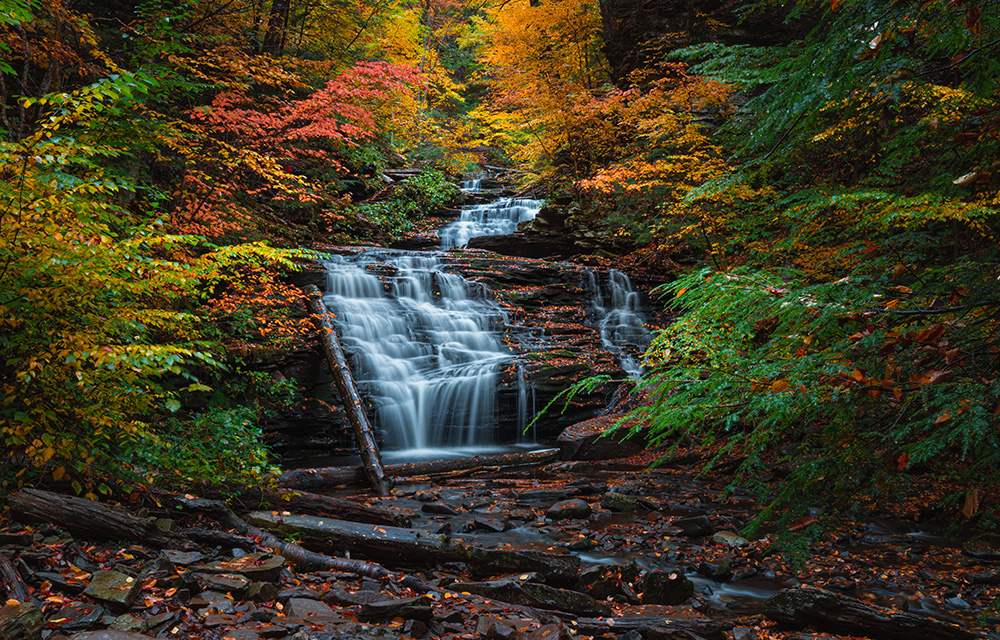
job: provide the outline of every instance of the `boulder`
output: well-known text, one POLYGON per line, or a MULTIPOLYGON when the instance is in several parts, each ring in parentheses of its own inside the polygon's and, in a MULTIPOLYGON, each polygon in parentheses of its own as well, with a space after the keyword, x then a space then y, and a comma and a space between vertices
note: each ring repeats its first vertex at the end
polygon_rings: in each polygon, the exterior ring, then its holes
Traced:
POLYGON ((600 501, 602 507, 614 512, 624 512, 633 511, 638 508, 638 502, 634 497, 615 492, 609 492, 602 495, 600 501))
POLYGON ((546 512, 546 517, 552 520, 575 519, 583 519, 587 518, 591 515, 592 511, 590 504, 583 500, 579 499, 571 499, 558 502, 550 507, 546 512))
POLYGON ((642 603, 647 604, 673 605, 682 604, 694 595, 694 584, 680 571, 657 571, 647 572, 643 578, 642 603))
POLYGON ((141 588, 140 581, 131 576, 115 571, 98 571, 93 574, 90 582, 84 590, 84 594, 98 600, 121 609, 129 609, 135 601, 141 588))
POLYGON ((634 455, 645 449, 645 433, 641 431, 626 437, 630 423, 622 424, 627 428, 618 435, 605 435, 626 413, 621 413, 595 417, 568 427, 558 436, 557 443, 560 449, 560 457, 564 460, 603 460, 634 455))
POLYGON ((576 591, 555 588, 542 583, 524 582, 515 577, 481 582, 465 582, 455 583, 448 587, 456 591, 472 593, 509 603, 550 610, 563 611, 579 615, 593 615, 604 616, 611 615, 611 609, 602 603, 587 595, 576 591))

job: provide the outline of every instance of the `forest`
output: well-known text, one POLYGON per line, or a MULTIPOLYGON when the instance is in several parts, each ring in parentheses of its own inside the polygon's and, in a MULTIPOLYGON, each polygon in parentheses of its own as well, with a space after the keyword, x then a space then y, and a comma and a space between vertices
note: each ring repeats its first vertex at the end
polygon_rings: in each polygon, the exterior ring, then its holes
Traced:
MULTIPOLYGON (((1000 3, 996 0, 563 0, 0 0, 0 499, 0 573, 4 578, 0 636, 17 640, 143 638, 382 637, 490 638, 785 638, 796 629, 878 638, 995 637, 1000 613, 1000 148, 1000 3), (359 413, 387 425, 384 397, 367 403, 372 363, 360 356, 352 315, 383 319, 363 295, 331 311, 366 400, 331 391, 310 283, 332 287, 331 273, 413 296, 446 312, 431 361, 454 358, 451 378, 480 367, 491 398, 463 413, 410 413, 449 433, 471 416, 518 408, 480 428, 518 443, 534 428, 541 447, 577 424, 604 434, 573 461, 533 458, 510 472, 502 455, 456 468, 401 472, 392 491, 320 487, 294 468, 325 466, 295 459, 291 423, 318 442, 359 413), (607 337, 617 285, 643 301, 642 339, 622 348, 607 337), (765 607, 714 610, 712 596, 765 573, 775 586, 765 607), (494 197, 522 212, 490 238, 465 238, 458 213, 487 216, 494 197), (578 567, 585 539, 607 553, 640 546, 657 557, 578 567), (559 555, 531 536, 487 544, 475 536, 519 531, 517 524, 559 528, 559 555), (129 576, 127 604, 86 591, 114 566, 129 576), (456 348, 457 325, 486 312, 490 344, 456 348), (276 556, 303 573, 255 579, 236 560, 253 557, 260 566, 276 556), (648 512, 629 534, 594 524, 620 512, 648 512), (333 612, 300 613, 322 598, 277 592, 318 582, 333 612), (175 604, 178 590, 196 599, 214 590, 236 594, 227 606, 175 604), (65 610, 97 601, 104 617, 71 629, 65 610), (879 564, 842 565, 876 536, 879 564), (267 636, 248 621, 274 627, 276 618, 299 621, 267 636), (700 575, 683 598, 654 594, 690 582, 700 575), (514 503, 469 506, 509 490, 514 503), (217 574, 244 576, 241 588, 217 584, 217 574), (112 612, 142 622, 108 629, 112 612), (629 461, 619 467, 580 467, 610 458, 629 461), (889 519, 919 528, 885 534, 889 519), (244 549, 225 561, 204 549, 244 549), (428 567, 409 568, 406 556, 427 556, 428 567), (344 530, 294 520, 324 517, 344 530), (153 516, 185 522, 153 527, 153 516)), ((449 442, 389 435, 381 444, 405 450, 449 442)))

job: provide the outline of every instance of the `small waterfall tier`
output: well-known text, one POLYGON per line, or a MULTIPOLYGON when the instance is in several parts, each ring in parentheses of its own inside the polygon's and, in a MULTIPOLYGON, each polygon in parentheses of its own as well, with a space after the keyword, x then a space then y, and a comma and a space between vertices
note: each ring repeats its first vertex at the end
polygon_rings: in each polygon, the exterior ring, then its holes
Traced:
POLYGON ((591 308, 602 342, 607 349, 618 356, 622 368, 632 379, 637 378, 642 374, 641 355, 651 341, 651 335, 645 324, 646 320, 641 311, 639 294, 635 291, 627 275, 615 269, 609 269, 606 282, 602 282, 593 271, 588 273, 590 287, 594 293, 591 308))
POLYGON ((465 246, 471 237, 509 234, 516 231, 518 223, 534 219, 544 202, 530 199, 503 198, 487 204, 467 205, 462 207, 460 218, 445 227, 440 233, 442 249, 446 249, 465 246))
POLYGON ((468 180, 462 181, 459 186, 462 191, 470 193, 476 193, 481 192, 481 188, 482 178, 475 178, 468 180))
POLYGON ((372 250, 352 257, 335 256, 326 262, 327 284, 324 300, 335 315, 345 348, 352 354, 354 374, 363 395, 375 405, 375 425, 383 434, 386 450, 427 450, 485 446, 493 443, 498 365, 512 359, 498 338, 506 320, 498 304, 489 298, 487 288, 446 271, 435 255, 372 250))

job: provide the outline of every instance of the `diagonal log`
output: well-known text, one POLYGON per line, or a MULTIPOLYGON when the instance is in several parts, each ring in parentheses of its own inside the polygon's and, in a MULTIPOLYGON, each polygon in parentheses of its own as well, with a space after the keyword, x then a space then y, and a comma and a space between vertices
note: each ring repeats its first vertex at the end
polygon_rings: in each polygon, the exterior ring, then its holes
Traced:
POLYGON ((363 403, 352 375, 330 315, 323 301, 321 292, 315 286, 309 285, 303 289, 307 295, 307 305, 318 332, 318 336, 327 357, 338 390, 343 401, 345 410, 353 429, 368 480, 379 496, 389 496, 391 486, 383 468, 379 451, 374 434, 365 412, 363 403))

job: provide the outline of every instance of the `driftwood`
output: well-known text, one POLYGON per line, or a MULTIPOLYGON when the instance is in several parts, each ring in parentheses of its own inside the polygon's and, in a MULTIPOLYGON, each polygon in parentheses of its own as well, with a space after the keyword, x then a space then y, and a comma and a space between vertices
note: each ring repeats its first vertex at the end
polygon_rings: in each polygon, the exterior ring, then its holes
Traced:
POLYGON ((307 304, 333 374, 334 380, 343 402, 345 411, 352 426, 368 480, 379 496, 389 496, 391 486, 384 471, 374 434, 365 412, 363 403, 353 378, 330 315, 322 299, 322 295, 315 286, 309 285, 304 289, 307 294, 307 304))
MULTIPOLYGON (((398 477, 408 477, 437 474, 482 467, 499 467, 546 463, 556 459, 559 454, 559 449, 546 449, 535 451, 451 459, 403 464, 385 465, 384 470, 387 475, 398 477)), ((348 485, 364 481, 364 467, 328 467, 327 468, 299 469, 285 472, 277 480, 279 486, 300 489, 316 489, 333 485, 348 485)))
POLYGON ((427 535, 414 530, 387 526, 372 526, 311 516, 279 515, 272 512, 257 511, 247 516, 249 522, 256 526, 273 530, 283 535, 297 535, 304 545, 336 553, 347 551, 381 562, 395 562, 406 564, 436 562, 466 562, 472 572, 482 575, 494 575, 513 572, 538 572, 553 580, 569 581, 577 578, 580 567, 579 558, 566 554, 549 554, 524 550, 483 548, 447 540, 443 536, 427 535))
POLYGON ((18 520, 40 521, 55 525, 81 536, 97 540, 119 539, 130 540, 140 539, 160 547, 184 545, 183 539, 173 534, 161 531, 155 527, 153 519, 138 517, 123 509, 113 507, 91 500, 26 487, 8 498, 8 504, 18 520))
POLYGON ((624 634, 630 631, 640 631, 646 639, 660 638, 669 639, 695 637, 707 640, 728 640, 731 636, 727 633, 736 625, 732 622, 680 618, 666 618, 662 616, 638 616, 630 617, 578 618, 570 625, 575 634, 598 636, 610 633, 617 634, 624 634))
POLYGON ((889 640, 966 640, 986 637, 942 621, 865 603, 836 593, 813 587, 785 589, 770 597, 764 604, 764 615, 782 624, 798 627, 810 626, 835 633, 861 636, 889 640))

